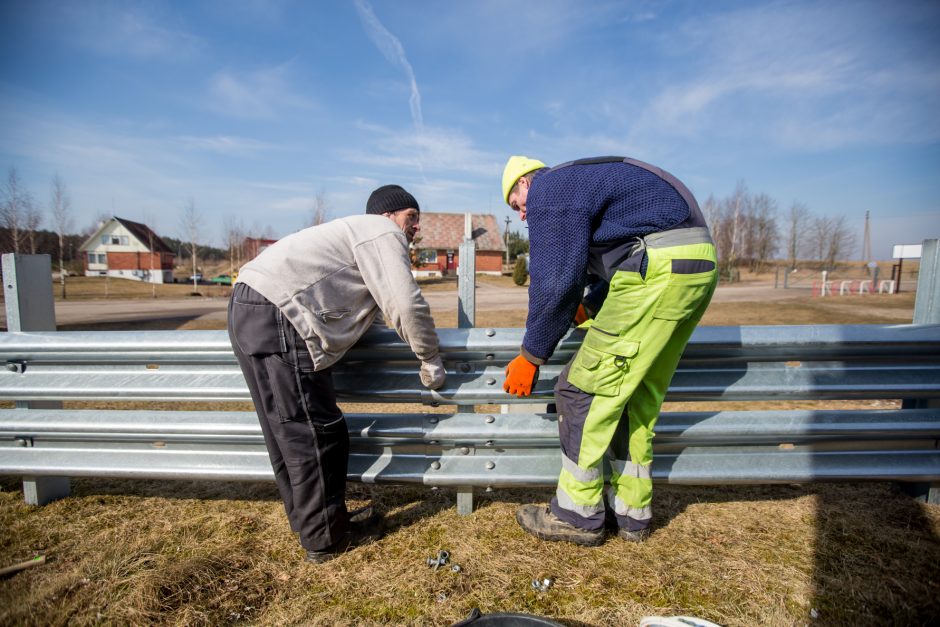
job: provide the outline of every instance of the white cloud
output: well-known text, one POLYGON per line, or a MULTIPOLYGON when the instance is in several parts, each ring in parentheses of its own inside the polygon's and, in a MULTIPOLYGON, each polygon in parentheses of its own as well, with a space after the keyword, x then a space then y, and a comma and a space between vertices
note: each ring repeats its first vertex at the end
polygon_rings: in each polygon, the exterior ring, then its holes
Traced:
POLYGON ((419 132, 394 132, 379 125, 360 125, 361 129, 368 131, 372 136, 369 140, 372 146, 371 150, 347 150, 343 153, 346 160, 355 163, 374 166, 421 170, 422 166, 430 172, 442 172, 446 171, 488 176, 492 174, 496 164, 500 164, 504 156, 478 149, 473 140, 461 132, 449 129, 425 127, 419 132))
POLYGON ((58 17, 64 24, 63 32, 70 33, 79 44, 103 54, 122 57, 130 56, 142 60, 175 61, 186 60, 201 53, 204 48, 204 42, 186 29, 184 25, 172 23, 172 19, 159 15, 159 5, 107 2, 93 3, 57 3, 49 13, 54 19, 58 17))
MULTIPOLYGON (((868 143, 922 142, 940 139, 940 119, 933 113, 940 108, 940 82, 936 65, 936 48, 932 59, 894 42, 917 38, 909 33, 914 19, 881 3, 776 3, 753 6, 684 24, 679 37, 681 54, 688 61, 672 80, 651 97, 633 127, 632 140, 655 134, 666 134, 688 138, 708 137, 766 139, 786 147, 813 150, 868 143)), ((663 46, 675 46, 675 33, 663 37, 663 46)))
POLYGON ((251 71, 241 72, 230 70, 223 70, 216 73, 210 78, 208 87, 209 97, 208 106, 216 111, 233 117, 271 119, 283 108, 312 109, 316 103, 309 98, 295 91, 289 63, 278 66, 251 71))
POLYGON ((227 155, 244 156, 275 148, 271 144, 247 138, 220 135, 211 137, 181 136, 176 139, 184 146, 196 150, 204 151, 227 155))

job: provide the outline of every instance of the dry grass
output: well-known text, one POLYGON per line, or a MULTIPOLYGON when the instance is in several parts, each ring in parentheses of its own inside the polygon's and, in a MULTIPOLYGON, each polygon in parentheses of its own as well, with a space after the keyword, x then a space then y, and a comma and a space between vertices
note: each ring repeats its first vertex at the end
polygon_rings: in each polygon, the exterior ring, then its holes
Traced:
MULTIPOLYGON (((636 625, 642 616, 652 614, 693 614, 727 625, 929 624, 940 617, 940 507, 917 503, 887 484, 822 484, 806 486, 692 487, 657 485, 654 505, 658 522, 650 541, 637 547, 614 538, 593 549, 537 541, 520 530, 512 518, 517 504, 545 501, 550 493, 543 490, 501 490, 476 496, 477 510, 468 518, 456 515, 453 491, 411 487, 350 485, 351 506, 374 500, 387 514, 391 528, 383 540, 316 567, 302 562, 273 483, 177 482, 76 479, 69 498, 41 507, 24 505, 19 478, 0 479, 0 567, 44 553, 47 563, 0 580, 0 624, 280 624, 327 625, 393 624, 446 625, 465 617, 474 606, 486 612, 525 612, 548 616, 569 625, 636 625), (441 549, 447 549, 462 572, 429 569, 424 561, 441 549), (546 593, 535 592, 529 584, 536 577, 552 577, 556 584, 546 593)), ((841 299, 763 303, 714 303, 706 324, 807 324, 816 323, 909 322, 913 301, 905 296, 864 298, 864 306, 841 299)), ((746 407, 894 407, 895 401, 822 403, 770 401, 746 407)), ((522 325, 524 312, 511 319, 478 311, 478 326, 522 325)), ((220 323, 195 320, 183 328, 218 328, 220 323)), ((364 411, 366 407, 347 404, 346 411, 364 411)), ((212 403, 188 408, 220 408, 212 403)), ((246 403, 225 406, 247 410, 246 403)))

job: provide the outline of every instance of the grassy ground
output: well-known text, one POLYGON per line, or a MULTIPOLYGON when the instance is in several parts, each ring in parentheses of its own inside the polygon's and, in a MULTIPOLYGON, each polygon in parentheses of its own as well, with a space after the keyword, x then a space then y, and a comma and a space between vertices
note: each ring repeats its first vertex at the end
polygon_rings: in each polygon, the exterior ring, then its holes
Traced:
MULTIPOLYGON (((411 487, 351 485, 350 505, 373 500, 387 513, 391 530, 382 540, 319 566, 305 564, 272 483, 175 482, 73 479, 72 497, 41 507, 24 505, 19 478, 0 478, 0 567, 45 554, 46 563, 0 580, 0 624, 258 624, 269 625, 452 624, 477 607, 486 612, 526 612, 551 617, 567 625, 637 625, 642 615, 693 614, 726 625, 830 625, 933 624, 940 616, 940 507, 915 502, 888 484, 834 484, 743 487, 657 485, 654 503, 657 523, 650 541, 638 547, 613 538, 596 549, 540 542, 519 530, 512 515, 519 503, 544 502, 551 494, 543 490, 502 490, 478 495, 473 515, 457 516, 453 491, 411 487), (429 569, 425 559, 446 548, 461 571, 429 569), (546 593, 532 590, 531 580, 548 576, 555 583, 546 593)), ((912 296, 849 297, 764 303, 714 302, 705 324, 903 323, 911 321, 912 296)), ((821 403, 776 401, 746 407, 896 407, 896 401, 821 403)), ((523 324, 524 312, 514 319, 478 311, 478 326, 523 324)), ((191 321, 184 328, 218 328, 220 322, 191 321)), ((346 405, 346 411, 368 411, 370 407, 346 405)))

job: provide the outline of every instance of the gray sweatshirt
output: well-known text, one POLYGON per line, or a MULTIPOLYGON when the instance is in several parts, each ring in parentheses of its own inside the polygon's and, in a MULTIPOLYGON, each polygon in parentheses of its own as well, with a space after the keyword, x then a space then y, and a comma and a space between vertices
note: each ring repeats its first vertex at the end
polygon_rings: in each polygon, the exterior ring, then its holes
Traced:
POLYGON ((386 217, 379 215, 357 215, 339 219, 294 233, 278 241, 240 269, 238 278, 277 306, 305 340, 317 371, 333 365, 360 339, 381 312, 422 362, 438 355, 439 343, 429 306, 423 297, 412 274, 407 239, 399 227, 386 217))

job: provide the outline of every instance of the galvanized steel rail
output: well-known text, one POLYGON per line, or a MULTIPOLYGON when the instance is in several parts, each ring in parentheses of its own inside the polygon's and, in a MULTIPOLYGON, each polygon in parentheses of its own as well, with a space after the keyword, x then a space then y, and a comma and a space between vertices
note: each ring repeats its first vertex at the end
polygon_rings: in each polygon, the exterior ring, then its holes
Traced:
MULTIPOLYGON (((653 477, 661 482, 703 484, 764 483, 870 479, 935 483, 940 481, 940 408, 897 410, 837 411, 768 410, 665 413, 658 422, 653 477)), ((940 325, 863 325, 859 326, 707 327, 696 330, 670 389, 669 400, 940 399, 940 325)), ((98 476, 200 479, 263 480, 273 476, 254 413, 123 410, 14 409, 0 411, 0 473, 36 476, 98 476)), ((249 399, 224 331, 12 333, 0 334, 0 398, 19 401, 213 401, 249 399)), ((350 480, 463 487, 544 486, 554 484, 560 468, 556 416, 548 413, 468 413, 446 414, 377 413, 348 415, 351 439, 350 480)), ((419 402, 436 405, 533 402, 504 395, 500 388, 502 370, 521 342, 521 329, 441 329, 442 351, 449 374, 445 389, 433 393, 420 388, 414 356, 391 330, 368 334, 334 375, 342 399, 366 402, 419 402)), ((580 332, 572 332, 543 372, 535 397, 548 402, 554 378, 580 342, 580 332)))
MULTIPOLYGON (((707 327, 696 330, 669 389, 668 401, 788 401, 804 399, 901 399, 904 409, 806 411, 777 409, 664 413, 658 421, 653 478, 659 482, 698 484, 807 482, 825 480, 894 480, 932 487, 929 498, 936 501, 940 484, 940 322, 932 313, 928 324, 707 327)), ((13 401, 16 408, 0 410, 0 474, 23 475, 28 500, 39 503, 67 493, 67 476, 196 479, 269 480, 273 476, 255 415, 248 411, 163 411, 140 409, 77 410, 60 408, 67 401, 125 401, 138 407, 152 401, 245 401, 249 396, 224 331, 55 332, 48 293, 38 290, 43 307, 35 308, 37 277, 48 281, 48 261, 27 272, 35 258, 5 255, 3 262, 10 332, 0 335, 0 400, 13 401)), ((414 355, 392 330, 368 334, 334 373, 340 400, 373 403, 421 403, 435 407, 456 406, 457 413, 359 413, 347 416, 351 441, 349 479, 375 483, 414 483, 458 488, 458 510, 473 487, 554 485, 560 468, 556 415, 532 409, 532 402, 550 403, 555 378, 583 339, 581 331, 571 331, 545 366, 532 398, 518 399, 501 392, 503 368, 519 351, 522 329, 439 329, 448 377, 445 388, 431 393, 420 385, 414 355), (474 413, 474 405, 501 405, 505 413, 474 413)), ((462 314, 472 325, 472 307, 462 314)))

